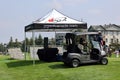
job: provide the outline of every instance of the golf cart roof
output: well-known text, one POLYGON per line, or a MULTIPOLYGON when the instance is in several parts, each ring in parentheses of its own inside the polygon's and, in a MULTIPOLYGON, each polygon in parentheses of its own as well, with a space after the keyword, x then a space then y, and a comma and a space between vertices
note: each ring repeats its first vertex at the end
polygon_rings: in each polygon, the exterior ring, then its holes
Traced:
POLYGON ((88 35, 99 34, 99 32, 75 32, 76 35, 88 35))

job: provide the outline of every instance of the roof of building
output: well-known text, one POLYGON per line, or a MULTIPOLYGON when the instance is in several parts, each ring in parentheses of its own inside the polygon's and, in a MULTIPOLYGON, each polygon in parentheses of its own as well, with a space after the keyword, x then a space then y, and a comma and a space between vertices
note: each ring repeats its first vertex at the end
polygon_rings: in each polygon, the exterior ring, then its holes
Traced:
POLYGON ((105 25, 107 24, 103 25, 91 25, 88 30, 89 31, 120 31, 120 25, 112 24, 105 25))

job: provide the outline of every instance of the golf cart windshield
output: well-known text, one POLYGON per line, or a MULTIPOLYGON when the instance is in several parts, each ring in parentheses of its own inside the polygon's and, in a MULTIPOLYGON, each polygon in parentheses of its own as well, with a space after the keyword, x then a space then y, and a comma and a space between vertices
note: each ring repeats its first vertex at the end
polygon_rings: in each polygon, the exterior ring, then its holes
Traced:
POLYGON ((91 40, 93 41, 91 41, 94 49, 95 47, 96 49, 101 50, 101 46, 100 46, 99 42, 91 40))

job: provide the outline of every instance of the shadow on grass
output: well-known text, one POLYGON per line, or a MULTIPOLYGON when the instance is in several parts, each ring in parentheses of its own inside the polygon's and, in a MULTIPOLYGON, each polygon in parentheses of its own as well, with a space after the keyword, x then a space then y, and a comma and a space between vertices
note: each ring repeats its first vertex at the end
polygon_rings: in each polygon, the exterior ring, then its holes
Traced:
MULTIPOLYGON (((60 69, 69 68, 67 69, 72 68, 74 68, 72 66, 68 65, 64 65, 64 63, 62 64, 58 64, 50 65, 49 67, 52 69, 60 69)), ((95 63, 89 63, 87 64, 81 64, 77 67, 82 67, 93 66, 97 66, 101 64, 95 63)))
POLYGON ((68 68, 72 68, 69 66, 67 66, 63 64, 56 64, 48 66, 52 69, 61 69, 68 68))
POLYGON ((13 58, 8 58, 5 60, 16 60, 13 58))
POLYGON ((103 65, 99 63, 87 63, 86 64, 82 64, 80 65, 81 67, 84 66, 82 67, 87 66, 94 66, 103 65))
MULTIPOLYGON (((12 68, 17 67, 26 66, 33 65, 33 60, 21 60, 17 61, 14 61, 6 63, 8 67, 8 68, 12 68)), ((38 60, 37 60, 35 61, 35 65, 43 63, 46 63, 38 60)))

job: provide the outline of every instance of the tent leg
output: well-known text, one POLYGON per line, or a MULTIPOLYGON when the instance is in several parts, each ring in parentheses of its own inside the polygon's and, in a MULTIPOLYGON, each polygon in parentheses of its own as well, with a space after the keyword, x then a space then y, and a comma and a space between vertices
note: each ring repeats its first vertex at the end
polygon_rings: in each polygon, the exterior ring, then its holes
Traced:
POLYGON ((24 46, 25 44, 24 49, 25 53, 24 51, 24 57, 26 61, 26 31, 25 33, 25 39, 24 46))
POLYGON ((55 47, 57 47, 56 42, 56 30, 55 33, 55 47))
POLYGON ((32 50, 33 54, 33 65, 35 65, 35 33, 36 32, 32 31, 32 35, 33 43, 33 52, 32 50))

